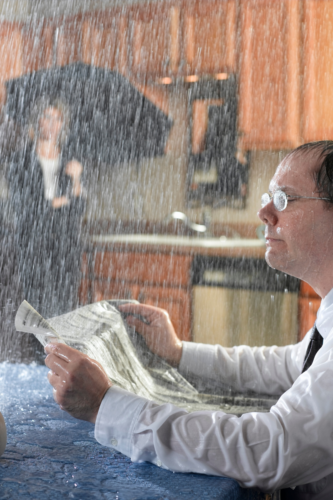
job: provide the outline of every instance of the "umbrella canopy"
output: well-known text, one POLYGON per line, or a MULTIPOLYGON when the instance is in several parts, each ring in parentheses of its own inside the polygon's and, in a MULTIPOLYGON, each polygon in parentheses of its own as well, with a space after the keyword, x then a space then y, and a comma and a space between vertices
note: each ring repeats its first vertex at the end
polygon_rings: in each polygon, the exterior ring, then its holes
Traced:
POLYGON ((6 82, 7 94, 7 114, 24 127, 28 122, 31 111, 36 101, 42 97, 59 98, 69 105, 71 113, 70 131, 68 139, 69 146, 76 157, 81 160, 101 161, 110 165, 125 160, 137 160, 141 158, 159 156, 163 155, 172 122, 166 115, 141 93, 124 77, 116 72, 80 63, 34 72, 6 82))

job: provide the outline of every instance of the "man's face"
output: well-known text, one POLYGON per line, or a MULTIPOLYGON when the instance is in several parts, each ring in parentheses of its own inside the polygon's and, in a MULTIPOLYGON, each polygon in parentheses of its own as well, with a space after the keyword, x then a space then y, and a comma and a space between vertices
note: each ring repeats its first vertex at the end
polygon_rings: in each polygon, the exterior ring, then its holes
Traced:
MULTIPOLYGON (((265 257, 268 264, 274 268, 307 281, 315 273, 322 272, 326 265, 332 261, 333 229, 333 209, 328 210, 324 201, 316 200, 288 198, 288 204, 285 210, 280 212, 275 209, 272 201, 260 210, 258 215, 266 226, 265 234, 266 238, 266 252, 265 257)), ((278 189, 282 189, 287 195, 317 197, 315 182, 313 175, 317 162, 317 153, 311 153, 303 154, 299 153, 291 156, 280 164, 269 186, 269 191, 271 195, 278 189)))

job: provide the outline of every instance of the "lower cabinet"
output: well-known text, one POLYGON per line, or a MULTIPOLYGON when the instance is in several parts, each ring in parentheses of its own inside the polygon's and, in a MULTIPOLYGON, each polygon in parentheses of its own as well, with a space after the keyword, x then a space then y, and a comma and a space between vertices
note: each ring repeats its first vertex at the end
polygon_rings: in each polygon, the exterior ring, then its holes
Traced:
POLYGON ((168 311, 172 323, 179 338, 186 341, 191 340, 191 328, 190 305, 190 294, 188 290, 184 290, 180 288, 174 288, 151 286, 140 289, 138 296, 138 300, 143 303, 159 307, 168 311))
POLYGON ((319 308, 321 303, 321 299, 312 288, 311 286, 304 282, 302 282, 300 288, 300 292, 298 300, 299 322, 299 340, 302 340, 306 334, 313 326, 316 320, 317 312, 319 308))
MULTIPOLYGON (((242 307, 238 307, 239 316, 233 309, 233 302, 229 303, 225 298, 214 308, 214 301, 208 297, 206 288, 204 295, 199 297, 197 289, 192 294, 191 274, 192 256, 155 253, 95 251, 90 254, 83 254, 82 277, 80 292, 80 300, 81 304, 111 299, 132 299, 167 310, 176 332, 182 340, 191 340, 207 343, 221 343, 227 346, 243 343, 251 343, 247 337, 234 337, 235 325, 232 329, 232 338, 216 336, 213 332, 220 331, 232 311, 233 321, 247 325, 243 311, 248 302, 241 300, 242 307), (193 311, 193 319, 191 315, 191 307, 193 311)), ((321 299, 307 283, 301 282, 298 300, 298 338, 300 341, 314 324, 321 299)), ((297 319, 291 312, 290 304, 283 302, 282 307, 281 324, 278 329, 276 320, 270 330, 276 330, 275 335, 253 339, 257 345, 261 343, 282 345, 296 341, 297 319), (291 331, 291 323, 295 332, 294 340, 279 334, 280 331, 291 331)), ((257 295, 255 300, 259 302, 262 309, 265 301, 257 295)))
POLYGON ((178 336, 183 340, 191 340, 191 303, 190 280, 191 257, 141 253, 96 252, 93 261, 88 264, 87 255, 84 255, 82 268, 83 274, 80 291, 80 300, 82 304, 104 300, 117 299, 133 299, 145 304, 156 306, 168 311, 172 323, 178 336))

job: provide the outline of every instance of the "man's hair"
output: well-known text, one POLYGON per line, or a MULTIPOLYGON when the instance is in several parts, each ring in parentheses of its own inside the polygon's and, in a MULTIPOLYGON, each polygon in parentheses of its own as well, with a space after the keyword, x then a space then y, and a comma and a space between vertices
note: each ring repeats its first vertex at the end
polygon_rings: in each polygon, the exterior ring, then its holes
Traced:
POLYGON ((313 175, 316 187, 316 191, 322 198, 328 198, 327 203, 333 203, 333 141, 326 140, 328 141, 320 141, 307 143, 300 146, 288 154, 286 158, 296 155, 312 154, 317 160, 315 172, 314 170, 313 175))
POLYGON ((29 122, 29 135, 31 139, 36 141, 38 137, 39 131, 39 120, 40 120, 47 108, 55 108, 61 113, 62 117, 63 124, 62 129, 60 133, 59 140, 60 145, 65 143, 69 132, 69 128, 70 116, 69 107, 62 100, 58 98, 43 97, 38 99, 34 105, 31 112, 29 122))

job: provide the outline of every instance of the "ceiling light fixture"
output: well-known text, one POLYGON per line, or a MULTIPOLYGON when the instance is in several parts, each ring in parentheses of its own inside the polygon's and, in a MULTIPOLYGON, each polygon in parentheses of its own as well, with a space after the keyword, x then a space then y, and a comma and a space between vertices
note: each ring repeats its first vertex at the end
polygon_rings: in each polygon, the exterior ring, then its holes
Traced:
POLYGON ((226 73, 219 73, 215 75, 215 79, 220 80, 224 80, 228 79, 228 74, 226 73))
POLYGON ((186 76, 185 79, 186 82, 193 83, 197 82, 199 79, 200 78, 196 75, 188 75, 190 76, 186 76))
POLYGON ((158 82, 165 85, 168 85, 172 83, 172 78, 168 77, 164 77, 160 79, 159 78, 158 82))

